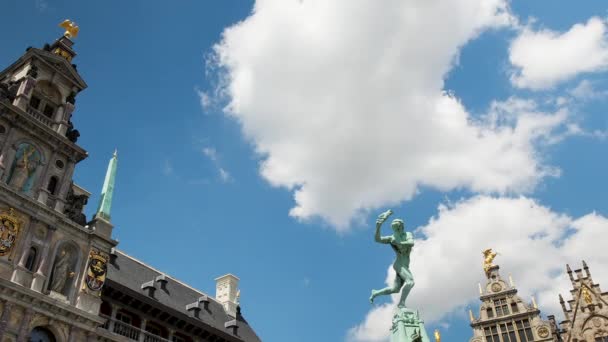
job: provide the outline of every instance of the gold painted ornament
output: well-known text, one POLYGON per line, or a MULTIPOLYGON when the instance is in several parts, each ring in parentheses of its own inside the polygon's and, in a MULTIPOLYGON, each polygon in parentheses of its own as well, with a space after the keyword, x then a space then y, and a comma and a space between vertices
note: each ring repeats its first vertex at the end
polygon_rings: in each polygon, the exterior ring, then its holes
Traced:
POLYGON ((92 291, 100 291, 104 284, 107 274, 107 266, 108 256, 104 253, 94 250, 90 251, 90 257, 85 278, 85 283, 88 288, 92 291))
POLYGON ((14 212, 14 208, 10 208, 8 212, 0 213, 0 256, 4 256, 10 254, 12 250, 19 235, 21 227, 21 222, 14 212))

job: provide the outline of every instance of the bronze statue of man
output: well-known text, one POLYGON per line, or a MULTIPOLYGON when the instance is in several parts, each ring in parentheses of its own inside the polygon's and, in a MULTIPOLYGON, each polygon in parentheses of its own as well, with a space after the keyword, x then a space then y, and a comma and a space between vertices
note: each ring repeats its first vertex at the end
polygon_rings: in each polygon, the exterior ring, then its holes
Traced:
POLYGON ((399 301, 398 307, 404 308, 406 299, 410 291, 414 285, 414 280, 409 268, 411 251, 414 244, 413 233, 404 231, 404 221, 400 219, 396 219, 392 221, 391 226, 393 230, 393 234, 388 236, 381 236, 380 231, 382 225, 393 212, 389 210, 378 216, 376 221, 375 238, 376 242, 384 244, 390 244, 396 254, 396 258, 393 264, 393 268, 396 273, 394 283, 390 286, 380 290, 372 290, 370 300, 372 304, 376 296, 398 293, 401 289, 401 297, 399 301))

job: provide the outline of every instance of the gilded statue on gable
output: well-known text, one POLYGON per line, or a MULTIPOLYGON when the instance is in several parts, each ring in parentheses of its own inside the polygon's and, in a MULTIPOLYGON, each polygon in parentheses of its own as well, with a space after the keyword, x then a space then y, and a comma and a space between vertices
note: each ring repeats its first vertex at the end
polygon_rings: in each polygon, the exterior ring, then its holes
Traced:
POLYGON ((497 252, 493 252, 491 248, 483 251, 482 253, 484 256, 483 269, 487 276, 488 273, 490 268, 494 266, 493 261, 498 254, 497 252))

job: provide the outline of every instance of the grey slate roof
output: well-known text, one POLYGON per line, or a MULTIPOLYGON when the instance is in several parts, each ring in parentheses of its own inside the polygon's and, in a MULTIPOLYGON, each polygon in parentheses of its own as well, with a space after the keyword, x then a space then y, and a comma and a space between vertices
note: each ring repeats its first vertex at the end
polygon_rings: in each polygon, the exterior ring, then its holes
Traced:
POLYGON ((147 290, 141 288, 143 284, 154 280, 158 277, 164 275, 166 280, 166 285, 161 290, 160 282, 155 282, 154 300, 159 308, 166 307, 178 312, 187 317, 192 317, 191 313, 186 310, 186 306, 196 302, 202 296, 207 296, 209 300, 208 310, 201 309, 198 318, 190 319, 201 322, 218 330, 224 332, 224 334, 245 342, 262 342, 240 313, 237 318, 238 330, 237 335, 232 334, 231 329, 224 326, 227 322, 234 321, 234 317, 228 315, 221 304, 212 297, 160 272, 120 251, 116 251, 115 257, 112 257, 108 267, 107 286, 119 288, 123 287, 144 297, 150 298, 147 290))

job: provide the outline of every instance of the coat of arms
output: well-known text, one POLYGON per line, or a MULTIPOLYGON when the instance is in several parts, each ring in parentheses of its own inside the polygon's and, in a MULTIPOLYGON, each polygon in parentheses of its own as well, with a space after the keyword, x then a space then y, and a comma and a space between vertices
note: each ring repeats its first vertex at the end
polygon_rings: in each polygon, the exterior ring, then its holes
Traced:
POLYGON ((8 255, 12 251, 19 234, 20 230, 21 222, 15 214, 13 208, 10 208, 8 213, 6 212, 0 214, 0 256, 8 255))
POLYGON ((92 250, 90 253, 90 258, 85 279, 85 282, 88 288, 92 291, 98 291, 102 288, 106 278, 107 272, 107 266, 108 256, 98 251, 92 250))

